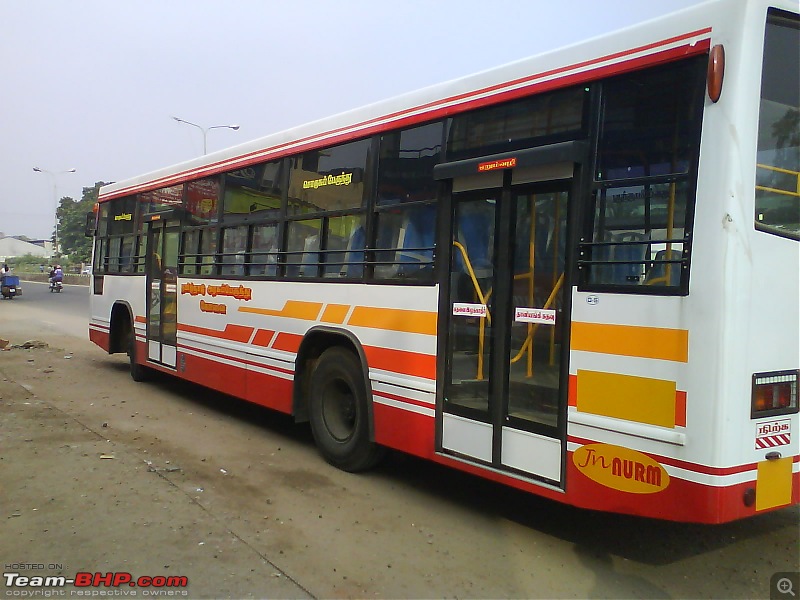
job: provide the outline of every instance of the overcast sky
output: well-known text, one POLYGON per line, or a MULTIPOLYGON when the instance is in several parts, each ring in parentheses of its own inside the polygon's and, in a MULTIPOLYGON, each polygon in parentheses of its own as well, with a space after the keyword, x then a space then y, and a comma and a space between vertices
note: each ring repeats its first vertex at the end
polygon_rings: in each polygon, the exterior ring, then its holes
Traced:
POLYGON ((82 189, 100 181, 118 181, 201 155, 204 139, 199 129, 171 120, 172 114, 205 127, 238 123, 240 130, 213 129, 206 138, 211 152, 313 120, 552 49, 700 2, 695 0, 389 0, 0 0, 0 232, 49 239, 54 226, 54 179, 58 195, 81 199, 82 189), (53 172, 55 176, 32 171, 34 167, 53 172))

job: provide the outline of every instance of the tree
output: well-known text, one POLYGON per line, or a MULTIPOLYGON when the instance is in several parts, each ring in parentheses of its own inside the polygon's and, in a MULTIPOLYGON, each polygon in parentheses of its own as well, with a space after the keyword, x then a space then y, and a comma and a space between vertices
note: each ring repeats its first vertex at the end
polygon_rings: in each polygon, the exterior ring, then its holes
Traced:
POLYGON ((82 198, 78 203, 69 197, 62 197, 57 210, 57 216, 59 225, 59 243, 64 254, 69 254, 73 262, 90 262, 92 249, 92 238, 85 236, 86 215, 92 211, 99 194, 99 188, 106 184, 102 181, 97 183, 92 187, 83 187, 82 198))

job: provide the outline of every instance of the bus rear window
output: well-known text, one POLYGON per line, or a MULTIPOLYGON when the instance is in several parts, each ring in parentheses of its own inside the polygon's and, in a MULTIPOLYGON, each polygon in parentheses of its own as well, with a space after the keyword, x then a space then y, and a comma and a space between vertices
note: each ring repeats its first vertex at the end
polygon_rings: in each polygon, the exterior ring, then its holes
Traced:
POLYGON ((800 240, 800 32, 797 16, 770 8, 768 13, 765 36, 760 104, 756 180, 755 222, 757 229, 800 240))

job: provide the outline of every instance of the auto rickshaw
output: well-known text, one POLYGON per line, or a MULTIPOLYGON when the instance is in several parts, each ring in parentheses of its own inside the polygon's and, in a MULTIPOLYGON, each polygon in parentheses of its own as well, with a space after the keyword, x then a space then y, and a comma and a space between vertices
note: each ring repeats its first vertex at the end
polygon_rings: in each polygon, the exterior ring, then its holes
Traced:
POLYGON ((19 277, 14 275, 5 274, 0 277, 0 291, 3 299, 12 299, 16 296, 22 295, 22 289, 19 282, 19 277))

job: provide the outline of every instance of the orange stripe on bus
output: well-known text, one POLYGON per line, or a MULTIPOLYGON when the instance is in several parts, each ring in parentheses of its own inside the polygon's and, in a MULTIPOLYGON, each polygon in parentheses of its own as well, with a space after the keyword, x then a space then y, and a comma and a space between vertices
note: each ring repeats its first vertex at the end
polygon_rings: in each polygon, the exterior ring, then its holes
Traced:
POLYGON ((134 322, 144 323, 148 322, 145 316, 136 316, 134 320, 136 321, 134 322))
POLYGON ((571 349, 592 352, 637 357, 668 360, 679 362, 688 362, 688 330, 675 329, 576 322, 572 322, 571 349))
POLYGON ((409 375, 422 378, 434 379, 436 371, 436 361, 435 356, 406 351, 375 347, 363 346, 369 367, 382 370, 409 375))
POLYGON ((249 341, 254 329, 251 327, 229 324, 222 331, 208 328, 184 324, 178 324, 179 330, 227 340, 245 343, 249 341))
POLYGON ((339 324, 343 323, 350 308, 350 305, 332 304, 328 304, 325 309, 320 320, 323 322, 339 324))
POLYGON ((436 335, 437 326, 437 314, 433 312, 411 310, 357 306, 354 310, 348 322, 349 325, 379 329, 429 335, 436 335))
POLYGON ((254 345, 265 347, 269 347, 271 341, 274 336, 275 332, 271 330, 259 329, 256 333, 252 342, 253 346, 254 345))
POLYGON ((237 311, 241 312, 258 314, 268 316, 274 316, 304 320, 316 320, 323 305, 321 302, 309 302, 303 301, 287 300, 281 310, 277 310, 251 307, 239 307, 237 311))
POLYGON ((272 346, 274 349, 289 352, 296 353, 303 339, 302 335, 293 334, 282 332, 277 335, 272 346))

